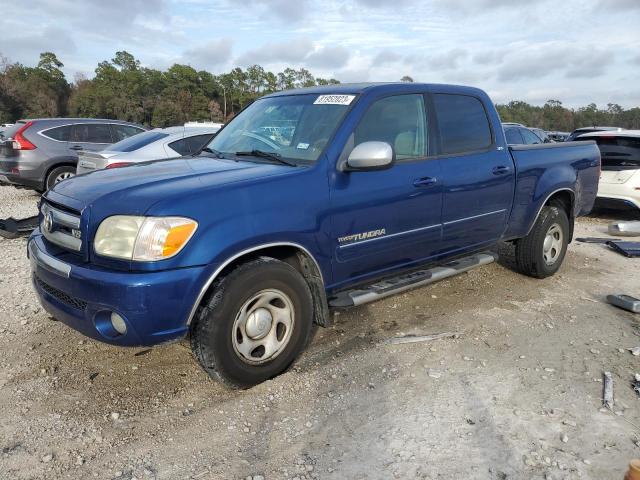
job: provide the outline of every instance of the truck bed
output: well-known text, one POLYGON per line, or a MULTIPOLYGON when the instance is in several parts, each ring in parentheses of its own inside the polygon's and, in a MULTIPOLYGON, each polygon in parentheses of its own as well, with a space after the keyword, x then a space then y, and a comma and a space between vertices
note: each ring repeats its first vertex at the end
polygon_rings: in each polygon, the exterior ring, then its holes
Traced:
POLYGON ((507 231, 503 239, 507 240, 522 237, 530 230, 541 207, 553 193, 565 190, 572 196, 574 217, 588 213, 592 208, 596 198, 600 168, 600 153, 595 141, 583 141, 530 145, 515 145, 508 147, 516 168, 516 182, 513 206, 507 231))

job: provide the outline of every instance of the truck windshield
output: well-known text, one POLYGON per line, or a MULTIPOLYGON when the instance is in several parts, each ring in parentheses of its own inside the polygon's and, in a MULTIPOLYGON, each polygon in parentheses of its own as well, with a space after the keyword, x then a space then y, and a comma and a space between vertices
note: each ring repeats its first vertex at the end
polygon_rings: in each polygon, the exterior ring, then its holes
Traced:
POLYGON ((287 160, 300 163, 311 163, 317 160, 340 123, 350 105, 355 99, 355 95, 330 95, 304 94, 300 95, 281 96, 259 99, 243 111, 211 141, 207 147, 223 155, 233 155, 237 152, 246 152, 257 151, 275 153, 287 160))

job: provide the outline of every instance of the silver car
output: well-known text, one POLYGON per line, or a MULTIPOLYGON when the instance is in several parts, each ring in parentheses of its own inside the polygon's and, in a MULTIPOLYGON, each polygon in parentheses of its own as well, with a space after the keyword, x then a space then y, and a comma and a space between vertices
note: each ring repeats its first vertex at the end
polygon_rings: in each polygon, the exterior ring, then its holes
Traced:
POLYGON ((58 182, 75 175, 79 152, 100 150, 113 143, 145 131, 142 127, 131 123, 114 120, 57 118, 51 119, 35 119, 21 120, 6 130, 0 140, 0 181, 18 186, 44 191, 58 182))
POLYGON ((185 126, 179 127, 159 128, 145 132, 117 143, 99 152, 83 152, 80 156, 76 173, 81 174, 101 169, 118 167, 133 163, 170 158, 198 153, 215 135, 220 127, 195 127, 185 126))

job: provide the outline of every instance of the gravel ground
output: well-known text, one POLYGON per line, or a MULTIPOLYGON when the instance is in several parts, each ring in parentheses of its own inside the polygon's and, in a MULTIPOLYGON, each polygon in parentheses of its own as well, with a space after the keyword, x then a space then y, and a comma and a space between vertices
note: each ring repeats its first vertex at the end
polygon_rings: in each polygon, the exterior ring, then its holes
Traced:
MULTIPOLYGON (((25 239, 0 240, 3 261, 0 284, 0 479, 104 478, 133 479, 405 479, 622 479, 629 459, 640 456, 640 403, 630 384, 640 365, 627 348, 639 346, 638 316, 609 306, 603 297, 617 291, 640 296, 640 259, 627 259, 599 245, 573 243, 559 275, 543 281, 522 277, 509 269, 509 248, 502 247, 503 261, 428 287, 337 314, 332 328, 320 329, 309 349, 288 373, 247 391, 230 391, 209 379, 196 364, 185 344, 175 344, 149 350, 111 347, 87 339, 50 318, 39 306, 29 281, 25 239), (428 334, 456 331, 461 336, 425 343, 386 345, 383 340, 405 334, 428 334), (602 373, 606 370, 613 373, 615 396, 614 411, 602 410, 602 373)), ((34 214, 37 195, 0 186, 0 218, 34 214)), ((578 235, 604 236, 606 219, 592 217, 578 221, 578 235)))

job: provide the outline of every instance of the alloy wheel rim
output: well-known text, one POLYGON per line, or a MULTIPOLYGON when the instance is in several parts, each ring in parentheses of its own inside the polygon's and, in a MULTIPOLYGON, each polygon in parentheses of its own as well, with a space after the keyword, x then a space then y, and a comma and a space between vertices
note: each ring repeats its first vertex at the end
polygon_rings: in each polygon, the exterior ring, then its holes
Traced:
POLYGON ((58 183, 69 178, 71 178, 74 176, 76 176, 71 172, 65 172, 61 173, 55 177, 54 183, 58 183))

